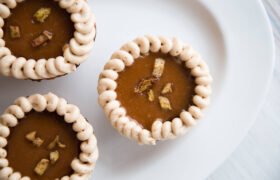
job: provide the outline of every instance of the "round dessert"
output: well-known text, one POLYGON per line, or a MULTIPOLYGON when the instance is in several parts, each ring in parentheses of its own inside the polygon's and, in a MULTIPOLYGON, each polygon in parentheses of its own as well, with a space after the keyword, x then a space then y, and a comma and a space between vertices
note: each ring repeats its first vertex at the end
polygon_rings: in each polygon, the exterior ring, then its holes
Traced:
POLYGON ((154 144, 159 140, 165 140, 174 138, 187 132, 202 116, 202 110, 209 104, 210 98, 212 77, 211 77, 207 66, 200 56, 190 45, 183 43, 175 38, 157 37, 148 35, 148 36, 136 38, 135 40, 124 45, 119 51, 115 52, 105 66, 103 71, 100 76, 98 87, 99 97, 99 103, 103 108, 106 115, 110 120, 112 124, 121 134, 142 144, 154 144))
POLYGON ((96 25, 94 16, 91 12, 87 1, 83 0, 30 0, 18 1, 12 0, 8 0, 0 3, 0 73, 5 76, 11 76, 20 79, 28 79, 35 80, 50 79, 70 73, 76 70, 77 66, 83 62, 87 58, 95 40, 96 32, 96 25))
POLYGON ((25 180, 32 179, 88 179, 94 168, 98 157, 97 141, 93 133, 93 128, 80 113, 78 107, 67 103, 65 99, 60 98, 50 93, 45 95, 38 94, 27 97, 21 97, 16 100, 14 105, 11 105, 0 118, 0 179, 21 179, 25 180))

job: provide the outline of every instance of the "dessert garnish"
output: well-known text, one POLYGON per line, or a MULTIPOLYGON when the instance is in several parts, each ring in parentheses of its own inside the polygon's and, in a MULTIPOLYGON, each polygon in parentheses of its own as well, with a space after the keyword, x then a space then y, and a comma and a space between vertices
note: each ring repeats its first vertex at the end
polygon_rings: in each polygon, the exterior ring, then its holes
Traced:
POLYGON ((10 37, 13 39, 17 39, 21 37, 21 34, 19 26, 9 26, 10 33, 10 37))
POLYGON ((55 164, 59 158, 59 151, 52 151, 54 152, 50 152, 49 158, 51 162, 51 164, 55 164))
POLYGON ((51 13, 51 8, 41 8, 37 10, 33 16, 36 21, 40 23, 44 23, 47 18, 48 18, 51 13))
POLYGON ((166 97, 160 96, 158 97, 160 105, 163 110, 172 110, 171 104, 168 98, 166 97))
POLYGON ((53 141, 48 145, 48 149, 53 149, 57 146, 60 148, 64 148, 67 146, 61 142, 60 141, 60 137, 57 135, 53 141))
POLYGON ((49 165, 49 160, 47 159, 41 159, 36 166, 34 170, 35 173, 41 176, 44 174, 47 169, 49 165))
POLYGON ((155 61, 154 66, 153 73, 152 73, 154 77, 159 78, 161 77, 164 71, 165 62, 166 61, 161 58, 157 58, 155 61))
POLYGON ((155 99, 154 91, 151 89, 148 91, 148 100, 151 102, 153 102, 155 99))
POLYGON ((172 93, 173 89, 172 88, 172 83, 167 83, 163 88, 161 92, 161 94, 165 95, 164 94, 172 93))
POLYGON ((32 44, 33 47, 37 47, 43 45, 52 39, 53 35, 53 33, 49 31, 46 30, 44 31, 37 37, 33 40, 31 44, 32 44))
POLYGON ((37 132, 35 131, 33 131, 29 133, 24 137, 29 141, 33 143, 33 145, 36 145, 34 146, 39 147, 44 143, 44 139, 43 141, 40 137, 36 137, 37 132))
POLYGON ((141 79, 135 88, 135 93, 137 93, 141 94, 145 92, 146 91, 150 90, 155 82, 157 81, 157 78, 151 77, 147 78, 141 79))

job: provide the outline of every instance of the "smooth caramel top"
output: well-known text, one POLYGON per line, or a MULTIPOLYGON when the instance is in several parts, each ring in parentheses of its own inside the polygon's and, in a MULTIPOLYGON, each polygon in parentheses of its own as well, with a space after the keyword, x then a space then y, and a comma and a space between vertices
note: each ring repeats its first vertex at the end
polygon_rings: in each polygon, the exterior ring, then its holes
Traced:
POLYGON ((43 112, 44 113, 32 112, 28 114, 21 120, 17 126, 11 129, 11 133, 8 139, 8 144, 6 148, 7 152, 7 158, 9 162, 9 166, 12 167, 15 172, 20 172, 24 176, 28 176, 32 179, 49 180, 53 180, 57 178, 60 178, 66 175, 71 175, 73 171, 70 165, 71 165, 72 160, 78 156, 80 152, 80 141, 77 140, 76 135, 72 128, 71 124, 68 124, 65 122, 63 117, 59 116, 55 113, 43 112), (49 152, 58 150, 60 155, 58 161, 54 164, 50 164, 45 172, 42 176, 37 175, 34 171, 35 167, 40 160, 44 158, 49 159, 49 152), (44 140, 43 146, 38 147, 35 146, 25 138, 26 134, 33 131, 37 131, 37 136, 44 140), (48 149, 48 146, 58 134, 62 143, 66 145, 65 149, 57 147, 51 150, 48 149))
POLYGON ((70 14, 66 10, 61 8, 58 3, 52 0, 26 0, 18 4, 17 7, 11 10, 11 15, 5 20, 4 31, 4 39, 6 43, 6 47, 12 51, 12 54, 18 57, 24 57, 28 59, 31 58, 37 60, 41 58, 55 58, 63 55, 63 46, 68 43, 73 36, 74 30, 74 25, 70 18, 70 14), (53 33, 52 40, 41 46, 37 47, 32 47, 32 41, 41 34, 45 30, 53 33), (51 8, 51 12, 49 16, 45 22, 41 23, 36 21, 33 16, 39 8, 51 8), (21 34, 21 38, 16 38, 14 39, 10 37, 10 26, 19 26, 21 34))
POLYGON ((126 68, 124 71, 119 73, 119 77, 117 80, 118 85, 116 90, 117 94, 117 98, 121 103, 123 107, 127 110, 127 115, 139 122, 146 129, 150 130, 153 123, 156 119, 162 119, 163 122, 171 120, 174 118, 179 116, 180 112, 184 109, 188 109, 189 106, 193 104, 192 100, 194 93, 194 88, 195 86, 194 79, 191 75, 189 70, 175 58, 169 55, 157 53, 158 54, 150 54, 146 56, 143 56, 135 60, 134 64, 131 66, 126 68), (148 98, 146 94, 135 93, 135 88, 141 79, 151 77, 153 70, 156 57, 157 58, 161 58, 165 60, 165 66, 164 71, 162 76, 159 80, 155 82, 152 89, 155 96, 155 100, 151 102, 148 98), (169 99, 173 110, 162 109, 159 103, 158 96, 163 96, 169 99), (161 92, 163 88, 167 83, 172 83, 172 88, 173 92, 162 95, 161 92))

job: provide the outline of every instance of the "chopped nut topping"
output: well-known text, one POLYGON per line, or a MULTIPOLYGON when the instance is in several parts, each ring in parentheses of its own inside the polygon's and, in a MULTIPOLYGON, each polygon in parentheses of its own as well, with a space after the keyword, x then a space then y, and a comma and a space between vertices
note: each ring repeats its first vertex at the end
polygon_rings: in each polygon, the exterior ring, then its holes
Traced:
POLYGON ((161 108, 165 110, 172 110, 172 109, 169 99, 165 97, 161 96, 158 97, 160 104, 161 108))
POLYGON ((31 44, 33 47, 37 47, 43 45, 52 39, 53 35, 54 34, 46 30, 44 31, 37 37, 33 40, 31 44))
POLYGON ((44 142, 45 141, 40 138, 38 137, 33 140, 33 144, 38 147, 40 147, 44 142))
POLYGON ((48 149, 54 149, 56 146, 56 142, 52 141, 48 146, 48 149))
POLYGON ((59 136, 56 136, 54 140, 48 145, 48 149, 54 149, 56 147, 57 143, 59 140, 59 136))
POLYGON ((155 61, 154 66, 153 73, 152 73, 154 77, 159 78, 162 76, 164 69, 165 64, 165 60, 161 59, 162 58, 157 58, 155 61))
POLYGON ((151 88, 148 92, 148 100, 151 102, 153 102, 155 98, 155 97, 154 93, 152 89, 151 88))
POLYGON ((54 149, 55 148, 59 137, 57 135, 54 140, 48 145, 48 149, 54 149))
POLYGON ((20 38, 21 36, 20 30, 19 26, 9 26, 10 33, 10 37, 14 39, 20 38))
POLYGON ((151 78, 142 79, 135 88, 135 93, 142 93, 152 88, 152 87, 154 83, 157 79, 152 77, 153 78, 149 77, 151 78))
POLYGON ((45 22, 45 21, 49 16, 51 12, 51 8, 40 8, 40 9, 36 11, 36 13, 32 16, 36 19, 35 20, 41 23, 45 22))
POLYGON ((55 164, 59 158, 59 152, 58 151, 54 151, 50 153, 49 158, 51 162, 51 164, 55 164))
POLYGON ((166 94, 174 92, 173 91, 172 87, 172 83, 167 83, 163 88, 161 92, 161 94, 166 94))
POLYGON ((38 147, 39 147, 43 144, 44 140, 40 139, 42 138, 36 137, 37 132, 35 131, 33 131, 29 133, 24 137, 29 141, 33 143, 33 145, 34 145, 38 147))
POLYGON ((44 30, 42 34, 46 36, 45 37, 49 40, 51 40, 53 36, 53 33, 49 31, 45 30, 45 32, 44 30))
POLYGON ((66 145, 62 143, 59 141, 57 143, 58 147, 62 148, 66 148, 66 145))
POLYGON ((38 132, 35 131, 33 131, 29 133, 25 136, 26 139, 33 142, 36 138, 36 133, 38 132))
POLYGON ((49 160, 47 159, 42 159, 36 166, 34 170, 35 173, 41 176, 44 174, 47 169, 49 164, 49 160))
POLYGON ((53 141, 48 145, 48 149, 53 149, 57 146, 61 148, 65 148, 67 146, 61 142, 60 141, 58 134, 53 141))

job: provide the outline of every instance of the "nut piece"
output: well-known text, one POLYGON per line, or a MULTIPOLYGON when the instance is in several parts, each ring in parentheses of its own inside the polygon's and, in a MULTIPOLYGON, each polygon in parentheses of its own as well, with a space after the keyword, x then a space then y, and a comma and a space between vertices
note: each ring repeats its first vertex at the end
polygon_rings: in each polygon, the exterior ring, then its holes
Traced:
POLYGON ((155 97, 154 93, 152 89, 151 88, 148 92, 148 100, 151 102, 153 102, 155 98, 155 97))
POLYGON ((51 164, 55 164, 59 158, 59 152, 58 151, 54 151, 49 154, 49 158, 51 162, 51 164))
POLYGON ((34 39, 33 38, 32 44, 31 42, 32 47, 37 47, 43 45, 52 39, 53 35, 54 34, 46 30, 42 32, 39 36, 34 39))
POLYGON ((48 149, 53 149, 57 146, 61 148, 65 148, 67 146, 61 142, 60 142, 59 138, 60 139, 58 135, 57 135, 53 141, 48 145, 48 149))
POLYGON ((24 137, 29 141, 33 143, 33 145, 37 146, 35 147, 40 147, 44 142, 44 140, 40 139, 42 138, 36 137, 37 132, 35 131, 33 131, 29 133, 24 137))
POLYGON ((42 159, 36 166, 34 170, 35 173, 41 176, 44 174, 47 169, 49 164, 49 160, 47 159, 42 159))
POLYGON ((137 84, 137 85, 134 90, 135 93, 142 93, 148 90, 150 90, 157 79, 152 77, 149 78, 139 80, 141 81, 137 84))
POLYGON ((57 142, 59 138, 57 135, 54 140, 48 145, 48 149, 54 149, 56 146, 57 142))
POLYGON ((163 88, 161 92, 161 94, 166 94, 174 92, 173 91, 172 87, 172 83, 167 83, 163 88))
POLYGON ((33 144, 37 147, 40 147, 44 142, 45 141, 40 138, 38 137, 33 140, 33 144))
POLYGON ((20 38, 21 36, 20 30, 19 26, 9 26, 10 33, 10 37, 14 39, 20 38))
POLYGON ((51 8, 40 8, 40 9, 36 11, 36 13, 32 16, 36 19, 35 20, 41 23, 45 22, 45 21, 49 16, 51 12, 51 8))
POLYGON ((156 58, 158 59, 155 59, 154 67, 153 72, 154 73, 152 73, 154 77, 159 78, 162 76, 164 69, 165 64, 165 60, 161 58, 156 58))
POLYGON ((165 110, 172 110, 172 109, 169 99, 165 97, 161 96, 158 97, 161 108, 165 110))
POLYGON ((62 148, 66 148, 66 145, 62 143, 59 141, 57 143, 58 147, 62 148))
POLYGON ((33 142, 36 138, 36 133, 38 132, 35 131, 33 131, 29 133, 25 136, 26 139, 33 142))
POLYGON ((45 30, 44 30, 42 34, 49 40, 51 40, 53 36, 53 33, 49 31, 45 30))

